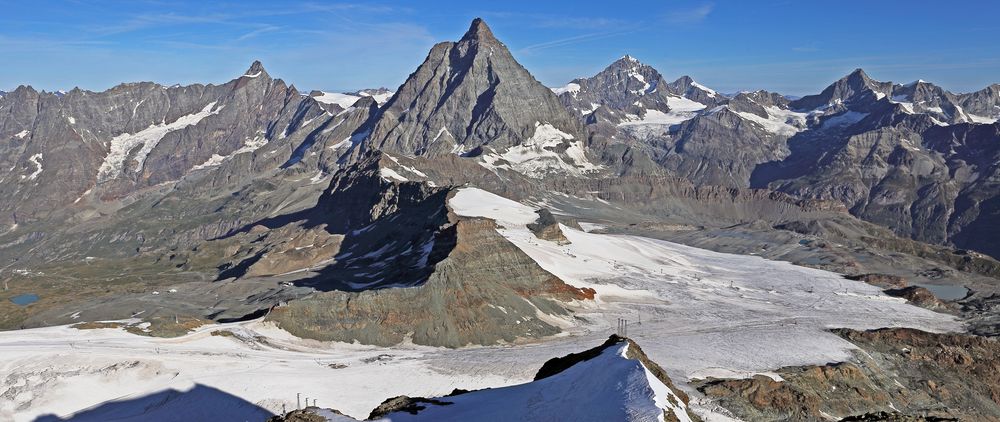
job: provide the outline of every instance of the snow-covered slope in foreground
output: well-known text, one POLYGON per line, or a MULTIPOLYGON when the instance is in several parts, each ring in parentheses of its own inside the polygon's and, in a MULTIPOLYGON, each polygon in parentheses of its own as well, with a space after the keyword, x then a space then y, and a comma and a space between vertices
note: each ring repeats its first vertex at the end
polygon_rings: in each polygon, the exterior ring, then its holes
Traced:
POLYGON ((183 337, 167 339, 134 335, 117 328, 80 330, 66 326, 0 332, 0 421, 33 421, 43 415, 46 421, 71 420, 75 422, 134 421, 138 422, 193 421, 261 421, 274 414, 295 410, 298 398, 318 399, 318 406, 332 406, 361 419, 387 397, 402 395, 441 395, 455 388, 475 389, 512 384, 523 380, 482 374, 474 375, 436 370, 427 364, 436 349, 413 347, 386 348, 324 343, 299 339, 258 320, 246 322, 205 326, 183 337))
MULTIPOLYGON (((400 422, 405 421, 579 421, 585 420, 646 422, 665 421, 665 412, 681 422, 690 422, 684 402, 641 362, 628 356, 630 344, 625 340, 604 348, 596 357, 578 363, 556 374, 533 382, 501 388, 482 390, 436 399, 445 404, 422 403, 426 408, 415 414, 398 411, 375 420, 400 422)), ((331 418, 331 420, 348 420, 345 418, 331 418)))

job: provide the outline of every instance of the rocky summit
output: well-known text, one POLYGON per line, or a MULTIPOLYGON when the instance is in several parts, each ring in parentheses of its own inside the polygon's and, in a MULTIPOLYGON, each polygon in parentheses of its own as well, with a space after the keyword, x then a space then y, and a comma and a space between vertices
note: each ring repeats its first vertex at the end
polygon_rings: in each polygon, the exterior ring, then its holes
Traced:
POLYGON ((1000 298, 1000 84, 969 93, 954 93, 928 82, 880 82, 859 68, 814 94, 797 98, 761 89, 723 95, 687 76, 671 77, 627 54, 596 73, 553 88, 542 85, 518 60, 525 53, 499 40, 512 30, 477 19, 454 41, 437 43, 398 88, 373 87, 346 92, 302 90, 270 74, 258 60, 223 84, 163 85, 151 82, 123 83, 100 93, 79 89, 54 94, 23 85, 0 96, 0 362, 0 420, 251 420, 294 421, 408 420, 1000 420, 1000 388, 996 385, 1000 298))

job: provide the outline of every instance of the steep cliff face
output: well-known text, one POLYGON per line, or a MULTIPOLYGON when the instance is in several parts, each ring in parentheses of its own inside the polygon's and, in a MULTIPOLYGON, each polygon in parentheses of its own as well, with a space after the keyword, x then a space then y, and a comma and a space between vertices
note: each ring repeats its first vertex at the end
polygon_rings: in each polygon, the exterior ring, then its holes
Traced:
POLYGON ((496 39, 488 26, 477 18, 460 41, 441 43, 435 46, 424 61, 380 111, 378 119, 366 129, 366 146, 402 155, 432 157, 453 154, 475 157, 482 156, 484 164, 539 176, 553 171, 590 172, 597 169, 587 157, 584 132, 580 124, 559 102, 553 93, 542 85, 515 60, 505 45, 496 39))

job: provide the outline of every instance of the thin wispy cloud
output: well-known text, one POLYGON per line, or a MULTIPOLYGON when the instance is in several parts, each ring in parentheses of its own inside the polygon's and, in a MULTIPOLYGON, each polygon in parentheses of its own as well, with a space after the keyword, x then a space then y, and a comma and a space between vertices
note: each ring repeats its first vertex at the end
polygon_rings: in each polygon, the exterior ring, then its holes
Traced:
POLYGON ((623 30, 590 33, 552 40, 534 44, 523 47, 517 50, 521 54, 529 54, 548 49, 559 47, 563 47, 571 45, 585 43, 597 40, 624 35, 636 31, 633 29, 627 29, 623 30))
POLYGON ((244 41, 258 36, 265 33, 278 31, 282 27, 267 25, 255 30, 249 32, 241 36, 237 37, 236 41, 244 41))
POLYGON ((611 18, 600 16, 569 16, 565 14, 518 13, 508 12, 488 11, 490 12, 480 12, 479 15, 489 20, 497 19, 500 20, 515 20, 533 27, 542 28, 554 28, 593 29, 600 28, 619 27, 629 25, 629 22, 621 19, 611 18))
POLYGON ((116 25, 101 25, 88 29, 92 32, 100 36, 107 36, 124 34, 144 30, 182 25, 201 24, 224 24, 229 23, 230 16, 226 14, 186 15, 169 12, 167 13, 151 13, 136 15, 131 17, 120 24, 116 25))
POLYGON ((107 46, 113 44, 109 42, 97 40, 77 40, 55 39, 46 39, 34 37, 9 37, 0 35, 0 48, 4 51, 25 51, 48 50, 101 46, 107 46))
POLYGON ((809 44, 808 45, 796 46, 791 48, 792 52, 802 53, 806 53, 817 52, 821 50, 815 45, 809 44))
POLYGON ((707 3, 694 8, 668 12, 665 18, 667 22, 675 24, 697 24, 705 21, 714 10, 714 3, 707 3))

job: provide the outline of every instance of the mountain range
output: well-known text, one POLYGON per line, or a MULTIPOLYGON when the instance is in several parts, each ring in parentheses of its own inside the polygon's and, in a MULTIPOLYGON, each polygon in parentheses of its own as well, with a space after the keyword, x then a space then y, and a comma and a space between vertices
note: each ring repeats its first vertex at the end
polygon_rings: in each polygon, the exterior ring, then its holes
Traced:
MULTIPOLYGON (((0 328, 9 329, 140 318, 153 335, 185 317, 202 324, 264 319, 299 338, 389 347, 402 344, 454 348, 531 342, 577 334, 601 307, 624 300, 664 317, 670 311, 652 304, 703 300, 707 291, 650 299, 641 281, 673 269, 678 277, 718 277, 725 260, 686 249, 666 249, 661 242, 788 262, 809 268, 789 271, 787 263, 756 263, 776 275, 830 281, 833 273, 854 277, 851 287, 824 293, 848 312, 855 305, 874 315, 901 315, 924 327, 944 330, 959 320, 975 335, 996 336, 1000 307, 996 283, 1000 270, 1000 85, 957 95, 925 81, 902 84, 876 81, 859 68, 817 94, 794 99, 764 90, 723 95, 685 76, 669 82, 655 69, 626 54, 595 75, 552 89, 538 82, 480 18, 457 42, 440 42, 399 87, 362 90, 351 93, 305 92, 270 75, 258 61, 235 79, 220 85, 164 86, 149 82, 125 83, 99 93, 77 89, 59 95, 21 86, 0 96, 0 236, 0 278, 5 284, 2 299, 29 294, 39 300, 26 307, 4 300, 0 306, 0 328), (962 291, 956 298, 920 296, 924 284, 962 291), (878 304, 845 302, 861 297, 881 300, 878 304), (599 280, 621 275, 623 287, 599 280), (899 278, 913 286, 885 284, 899 278)), ((814 331, 830 344, 846 341, 826 330, 835 326, 816 317, 814 331)), ((890 408, 876 404, 863 409, 836 410, 838 418, 890 408)), ((883 328, 890 324, 858 317, 849 328, 883 328)), ((491 393, 478 392, 455 401, 471 407, 491 393)), ((711 288, 713 292, 741 290, 730 281, 711 288)), ((704 383, 715 394, 743 395, 704 383)), ((795 284, 795 294, 816 294, 795 284)))

